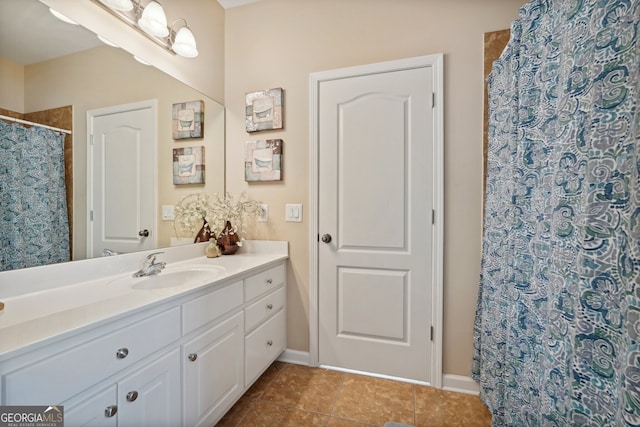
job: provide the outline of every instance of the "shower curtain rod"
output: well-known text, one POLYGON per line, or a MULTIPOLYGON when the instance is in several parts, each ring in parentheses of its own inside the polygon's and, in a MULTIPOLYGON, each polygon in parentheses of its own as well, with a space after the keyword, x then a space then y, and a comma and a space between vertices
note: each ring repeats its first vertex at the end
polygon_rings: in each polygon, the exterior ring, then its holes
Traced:
POLYGON ((38 123, 20 119, 11 117, 10 116, 0 115, 0 119, 16 122, 21 124, 25 124, 44 128, 59 132, 66 134, 72 134, 72 131, 70 130, 63 129, 50 126, 38 123))

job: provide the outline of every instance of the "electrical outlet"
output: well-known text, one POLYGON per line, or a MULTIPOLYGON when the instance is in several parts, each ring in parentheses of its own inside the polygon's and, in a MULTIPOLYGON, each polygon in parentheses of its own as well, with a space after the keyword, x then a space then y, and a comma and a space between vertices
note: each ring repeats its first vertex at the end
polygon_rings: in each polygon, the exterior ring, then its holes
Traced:
POLYGON ((261 206, 262 210, 261 214, 258 216, 257 221, 260 222, 268 222, 268 204, 262 204, 261 206))

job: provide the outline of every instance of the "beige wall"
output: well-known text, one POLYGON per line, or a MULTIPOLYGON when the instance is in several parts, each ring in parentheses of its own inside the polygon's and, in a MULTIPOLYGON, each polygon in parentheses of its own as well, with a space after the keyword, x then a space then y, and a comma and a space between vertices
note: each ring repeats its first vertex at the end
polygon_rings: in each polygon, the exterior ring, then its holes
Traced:
POLYGON ((524 0, 264 0, 257 3, 227 10, 225 21, 225 95, 227 139, 226 172, 228 190, 237 193, 245 190, 254 198, 269 204, 270 218, 267 226, 259 226, 249 237, 288 240, 290 244, 288 335, 288 348, 309 351, 308 263, 309 227, 307 211, 302 223, 284 223, 284 203, 301 203, 309 207, 309 74, 317 71, 444 52, 445 110, 445 171, 444 336, 443 373, 469 375, 472 355, 472 331, 479 272, 481 237, 483 88, 483 36, 485 32, 508 28, 524 0), (245 184, 243 174, 243 142, 259 138, 282 138, 284 142, 284 181, 276 183, 245 184), (281 86, 285 91, 285 129, 248 135, 244 130, 244 93, 281 86))
POLYGON ((119 49, 104 46, 25 67, 25 112, 37 111, 72 104, 74 116, 73 120, 74 208, 74 260, 86 257, 86 173, 87 139, 86 116, 87 110, 153 99, 158 99, 157 125, 158 135, 157 157, 158 173, 158 198, 157 213, 159 228, 159 247, 170 246, 170 237, 175 236, 172 221, 161 221, 161 205, 173 205, 187 193, 203 191, 210 193, 224 192, 224 171, 222 167, 224 156, 224 111, 222 106, 211 99, 154 68, 142 65, 135 61, 130 54, 119 49), (173 186, 172 149, 176 148, 205 145, 206 184, 173 186), (172 135, 172 104, 201 99, 205 101, 204 138, 179 140, 174 142, 172 135))
POLYGON ((24 67, 21 65, 0 57, 0 107, 20 113, 24 113, 24 67))

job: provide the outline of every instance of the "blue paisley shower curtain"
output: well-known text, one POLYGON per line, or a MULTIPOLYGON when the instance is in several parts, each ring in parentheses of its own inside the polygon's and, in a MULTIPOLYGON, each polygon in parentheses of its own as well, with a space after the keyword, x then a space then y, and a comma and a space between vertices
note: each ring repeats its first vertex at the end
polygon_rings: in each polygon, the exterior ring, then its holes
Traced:
POLYGON ((638 41, 640 0, 532 0, 522 8, 511 29, 511 39, 489 78, 489 146, 481 276, 474 334, 473 378, 480 383, 481 397, 492 413, 494 425, 533 426, 561 426, 640 425, 640 111, 640 45, 638 41))
POLYGON ((37 127, 28 128, 16 123, 8 124, 0 121, 0 271, 55 263, 69 260, 69 232, 64 175, 64 136, 48 129, 37 127))

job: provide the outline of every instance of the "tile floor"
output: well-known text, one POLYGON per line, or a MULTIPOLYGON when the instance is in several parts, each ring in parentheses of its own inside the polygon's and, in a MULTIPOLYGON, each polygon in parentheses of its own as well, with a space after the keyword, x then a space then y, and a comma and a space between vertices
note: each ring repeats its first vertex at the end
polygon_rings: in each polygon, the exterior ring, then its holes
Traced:
POLYGON ((444 391, 429 387, 347 373, 280 362, 275 362, 255 383, 217 425, 217 427, 256 427, 260 426, 279 427, 303 427, 310 426, 343 427, 382 426, 389 421, 417 426, 491 426, 491 415, 477 396, 444 391))

